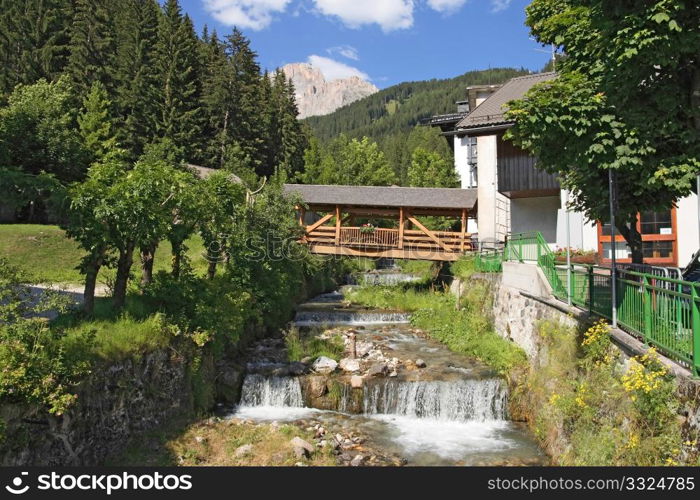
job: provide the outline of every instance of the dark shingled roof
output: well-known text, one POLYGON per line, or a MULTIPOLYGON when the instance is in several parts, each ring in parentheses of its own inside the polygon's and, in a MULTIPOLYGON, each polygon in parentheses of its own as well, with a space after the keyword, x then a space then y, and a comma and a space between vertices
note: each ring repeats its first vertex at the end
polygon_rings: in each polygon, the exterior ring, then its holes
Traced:
POLYGON ((406 207, 448 209, 473 209, 477 199, 477 189, 441 188, 419 188, 397 187, 326 185, 284 184, 284 193, 300 195, 303 201, 311 205, 330 205, 388 207, 406 207))
POLYGON ((459 129, 477 128, 513 123, 505 120, 504 115, 509 101, 522 98, 525 93, 536 84, 554 79, 557 75, 555 72, 536 74, 513 78, 510 80, 478 106, 455 126, 459 129))

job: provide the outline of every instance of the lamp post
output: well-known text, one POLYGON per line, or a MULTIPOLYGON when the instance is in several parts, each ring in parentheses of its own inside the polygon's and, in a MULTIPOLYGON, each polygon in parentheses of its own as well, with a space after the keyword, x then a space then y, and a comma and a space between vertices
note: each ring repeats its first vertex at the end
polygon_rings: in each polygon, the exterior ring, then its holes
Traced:
POLYGON ((572 296, 571 283, 572 279, 571 258, 571 246, 570 223, 569 195, 568 189, 566 192, 566 241, 567 249, 566 247, 567 267, 567 302, 570 307, 572 304, 572 296))
POLYGON ((611 272, 611 294, 612 316, 612 327, 617 329, 617 296, 616 263, 616 255, 615 212, 615 190, 614 175, 612 169, 609 169, 609 194, 611 237, 611 263, 612 267, 611 272))

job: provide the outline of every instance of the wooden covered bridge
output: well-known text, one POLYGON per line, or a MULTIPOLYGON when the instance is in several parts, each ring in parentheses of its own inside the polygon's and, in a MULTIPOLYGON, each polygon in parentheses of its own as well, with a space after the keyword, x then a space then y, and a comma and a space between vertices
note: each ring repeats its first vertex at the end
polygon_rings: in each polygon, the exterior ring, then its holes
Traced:
POLYGON ((473 250, 472 236, 467 231, 467 221, 475 210, 477 194, 475 189, 424 188, 344 186, 286 184, 285 193, 301 198, 301 204, 297 206, 299 221, 306 229, 302 242, 308 245, 312 253, 376 258, 380 257, 442 261, 456 261, 464 252, 473 250), (456 230, 448 231, 431 230, 418 217, 438 217, 451 219, 456 230))

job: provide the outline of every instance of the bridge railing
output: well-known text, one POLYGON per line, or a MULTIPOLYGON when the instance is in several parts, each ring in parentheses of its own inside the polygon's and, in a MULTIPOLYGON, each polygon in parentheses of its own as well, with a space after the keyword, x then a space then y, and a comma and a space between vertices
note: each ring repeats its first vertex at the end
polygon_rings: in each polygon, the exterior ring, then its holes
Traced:
POLYGON ((390 249, 412 249, 460 254, 474 249, 470 233, 444 231, 430 231, 431 235, 417 229, 404 229, 402 238, 400 229, 390 228, 374 228, 341 226, 339 230, 334 226, 322 225, 305 234, 306 242, 313 244, 336 245, 357 248, 390 249))

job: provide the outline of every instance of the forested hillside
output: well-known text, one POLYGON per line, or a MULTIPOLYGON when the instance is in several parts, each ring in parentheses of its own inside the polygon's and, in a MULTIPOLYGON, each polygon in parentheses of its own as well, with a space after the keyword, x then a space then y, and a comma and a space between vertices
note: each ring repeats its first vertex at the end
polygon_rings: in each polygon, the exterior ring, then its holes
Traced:
POLYGON ((324 142, 341 134, 359 138, 365 136, 378 142, 383 142, 387 136, 391 136, 399 132, 408 132, 422 120, 436 114, 455 112, 455 102, 466 99, 466 87, 473 85, 492 84, 502 83, 513 77, 529 73, 526 69, 503 68, 495 68, 487 70, 471 71, 455 78, 403 83, 390 87, 368 97, 341 108, 329 115, 309 118, 305 120, 320 140, 324 142))
POLYGON ((459 181, 430 183, 428 178, 416 185, 417 176, 411 176, 410 171, 425 170, 426 152, 431 154, 431 162, 442 174, 437 177, 450 176, 449 172, 453 172, 451 150, 438 129, 419 126, 422 121, 434 115, 455 112, 455 102, 466 99, 466 86, 502 83, 513 77, 529 73, 525 69, 497 68, 488 70, 472 71, 451 79, 408 82, 393 86, 342 108, 329 115, 309 118, 305 120, 320 143, 307 151, 305 173, 301 178, 306 182, 348 183, 350 179, 360 179, 368 176, 350 175, 341 171, 346 164, 339 159, 349 156, 336 154, 349 139, 361 139, 365 137, 378 145, 378 149, 393 175, 382 179, 370 174, 373 183, 451 187, 459 181), (324 162, 320 156, 325 156, 326 167, 321 166, 324 162))

